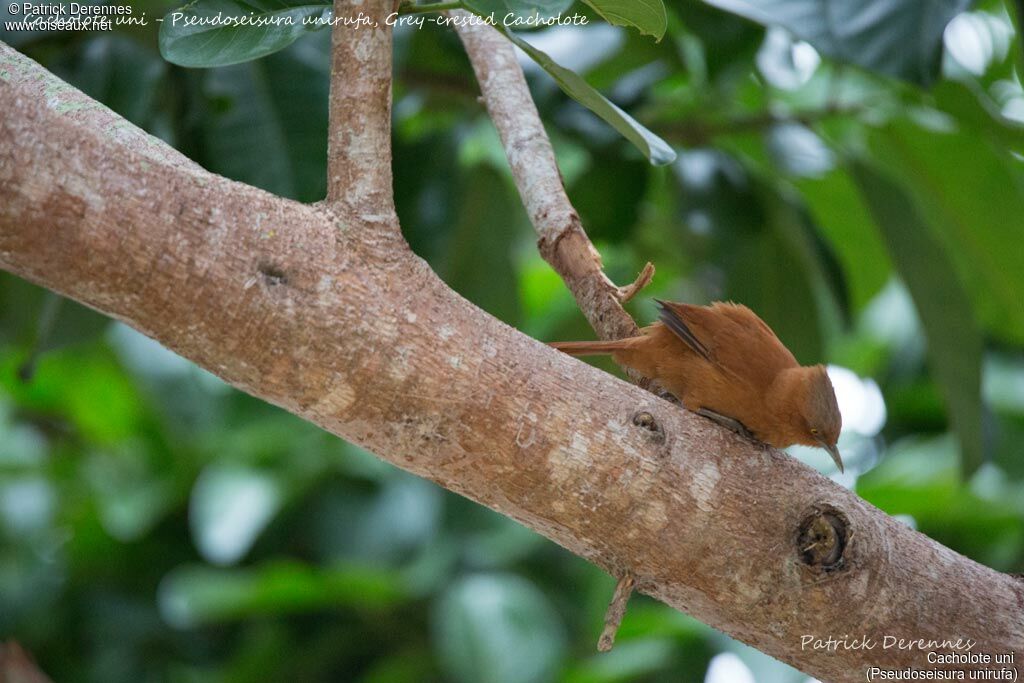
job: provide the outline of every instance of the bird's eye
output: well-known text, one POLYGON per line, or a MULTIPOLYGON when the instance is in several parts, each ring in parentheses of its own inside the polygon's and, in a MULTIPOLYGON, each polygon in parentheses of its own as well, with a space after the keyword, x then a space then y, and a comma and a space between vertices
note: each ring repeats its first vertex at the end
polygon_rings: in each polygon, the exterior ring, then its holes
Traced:
POLYGON ((813 428, 809 430, 812 435, 817 435, 819 432, 819 430, 814 428, 813 428))

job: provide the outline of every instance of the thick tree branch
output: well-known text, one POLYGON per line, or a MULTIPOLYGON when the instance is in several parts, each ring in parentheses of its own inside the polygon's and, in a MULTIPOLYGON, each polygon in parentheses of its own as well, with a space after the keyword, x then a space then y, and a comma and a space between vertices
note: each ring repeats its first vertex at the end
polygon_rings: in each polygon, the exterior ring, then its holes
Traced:
POLYGON ((335 0, 333 8, 329 121, 327 202, 339 208, 342 213, 352 213, 368 223, 395 226, 391 161, 392 31, 384 19, 397 8, 395 0, 335 0), (364 16, 370 24, 359 23, 364 16))
POLYGON ((619 576, 630 570, 640 589, 825 681, 861 681, 866 666, 927 666, 921 650, 880 646, 883 637, 973 639, 982 653, 1019 652, 1010 669, 1024 673, 1024 583, 964 558, 902 524, 784 454, 751 443, 636 388, 529 339, 456 296, 399 240, 369 239, 357 217, 340 230, 334 212, 281 199, 207 173, 0 43, 0 266, 127 322, 232 383, 373 451, 389 461, 512 517, 619 576), (865 635, 880 643, 875 649, 813 650, 800 644, 804 635, 865 635))
MULTIPOLYGON (((539 237, 538 246, 543 257, 560 275, 576 299, 580 308, 601 339, 618 339, 635 335, 638 329, 632 318, 622 307, 623 293, 604 273, 601 258, 583 229, 579 216, 568 199, 552 147, 533 100, 512 44, 494 28, 482 23, 458 22, 456 28, 469 56, 478 80, 488 112, 498 131, 518 189, 530 219, 539 237)), ((449 13, 460 20, 469 17, 467 12, 461 10, 449 13)), ((648 283, 654 271, 651 265, 650 271, 642 284, 648 283)))

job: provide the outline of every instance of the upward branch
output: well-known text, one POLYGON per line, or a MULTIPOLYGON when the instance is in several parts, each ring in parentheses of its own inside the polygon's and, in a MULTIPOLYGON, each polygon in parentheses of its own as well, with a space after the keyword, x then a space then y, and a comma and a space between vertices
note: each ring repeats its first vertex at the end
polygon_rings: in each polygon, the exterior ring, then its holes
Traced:
POLYGON ((394 0, 335 0, 333 11, 329 120, 327 202, 339 210, 342 215, 357 216, 362 222, 395 225, 391 161, 392 35, 385 18, 396 9, 394 0), (369 23, 359 22, 364 16, 369 23))
MULTIPOLYGON (((578 215, 567 196, 552 147, 533 100, 512 44, 494 28, 482 23, 461 21, 455 24, 465 46, 479 83, 488 112, 498 131, 520 195, 539 238, 538 245, 542 256, 561 276, 593 328, 602 339, 619 339, 637 334, 639 328, 621 305, 640 287, 618 288, 604 273, 600 256, 585 233, 578 215)), ((649 281, 654 269, 648 265, 637 282, 641 286, 649 281)), ((468 18, 468 13, 462 10, 450 13, 461 19, 468 18)))

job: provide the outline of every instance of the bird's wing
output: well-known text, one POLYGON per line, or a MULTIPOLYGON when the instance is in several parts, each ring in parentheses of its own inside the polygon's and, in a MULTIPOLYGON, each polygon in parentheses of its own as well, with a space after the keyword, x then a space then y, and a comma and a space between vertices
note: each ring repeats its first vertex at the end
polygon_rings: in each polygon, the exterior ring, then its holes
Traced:
POLYGON ((720 324, 715 339, 715 350, 717 351, 720 339, 722 349, 719 354, 720 362, 731 368, 746 368, 750 373, 761 376, 762 379, 773 378, 781 370, 799 365, 792 353, 778 338, 774 332, 763 320, 747 307, 740 304, 717 302, 710 307, 703 309, 721 320, 727 320, 732 324, 720 324), (746 343, 736 344, 737 338, 746 343), (750 362, 756 358, 756 364, 750 362))
POLYGON ((776 336, 769 326, 748 308, 739 304, 717 302, 708 307, 668 302, 661 302, 662 322, 693 350, 723 371, 758 386, 768 386, 780 370, 798 365, 795 358, 776 336))
POLYGON ((681 339, 696 353, 711 363, 715 363, 708 348, 694 333, 687 321, 687 308, 697 308, 686 305, 654 299, 659 305, 659 319, 665 326, 681 339))

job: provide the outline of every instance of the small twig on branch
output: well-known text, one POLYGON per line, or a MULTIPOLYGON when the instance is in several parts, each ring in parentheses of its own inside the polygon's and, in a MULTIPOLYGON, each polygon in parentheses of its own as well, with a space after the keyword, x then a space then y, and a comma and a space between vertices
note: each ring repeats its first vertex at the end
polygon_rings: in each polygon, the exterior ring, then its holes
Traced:
POLYGON ((356 216, 363 222, 396 225, 393 201, 391 155, 392 33, 384 18, 395 10, 395 0, 334 0, 333 15, 329 118, 327 202, 345 214, 356 216), (361 13, 377 25, 348 25, 345 20, 361 13))
POLYGON ((624 304, 629 302, 633 298, 644 288, 651 282, 655 273, 655 266, 648 261, 634 282, 629 285, 623 287, 619 287, 617 295, 620 303, 624 304))
POLYGON ((607 652, 612 649, 617 632, 620 626, 626 610, 627 603, 633 592, 635 580, 631 573, 627 572, 619 580, 605 615, 605 625, 598 642, 598 651, 607 652))
MULTIPOLYGON (((579 216, 568 199, 550 141, 542 124, 512 44, 494 28, 483 23, 461 22, 456 27, 474 68, 488 112, 501 138, 517 188, 539 238, 538 245, 542 256, 559 273, 598 336, 603 339, 617 339, 637 334, 638 327, 621 305, 621 290, 605 275, 600 256, 583 230, 579 216)), ((450 12, 459 19, 469 17, 465 11, 450 12)), ((640 378, 630 375, 637 382, 640 378)))

